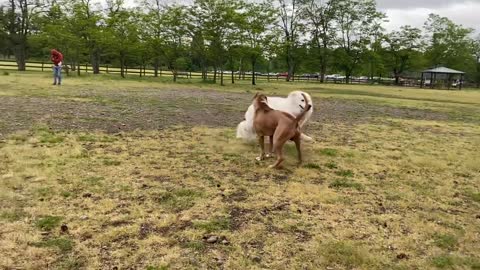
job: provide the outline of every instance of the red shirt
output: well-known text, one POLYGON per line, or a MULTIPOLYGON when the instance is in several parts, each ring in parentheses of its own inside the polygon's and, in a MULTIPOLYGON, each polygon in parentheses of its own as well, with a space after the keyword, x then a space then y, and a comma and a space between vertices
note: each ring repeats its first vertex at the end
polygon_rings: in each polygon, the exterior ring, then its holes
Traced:
POLYGON ((52 50, 51 51, 51 61, 55 64, 53 65, 58 66, 59 63, 63 61, 63 55, 58 51, 54 49, 52 50))

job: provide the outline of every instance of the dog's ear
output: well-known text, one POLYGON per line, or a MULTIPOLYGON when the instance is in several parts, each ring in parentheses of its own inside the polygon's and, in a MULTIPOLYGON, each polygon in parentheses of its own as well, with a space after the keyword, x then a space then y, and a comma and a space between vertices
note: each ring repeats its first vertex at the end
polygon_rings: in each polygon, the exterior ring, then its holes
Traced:
POLYGON ((254 100, 258 97, 259 93, 257 92, 253 98, 252 100, 254 100))

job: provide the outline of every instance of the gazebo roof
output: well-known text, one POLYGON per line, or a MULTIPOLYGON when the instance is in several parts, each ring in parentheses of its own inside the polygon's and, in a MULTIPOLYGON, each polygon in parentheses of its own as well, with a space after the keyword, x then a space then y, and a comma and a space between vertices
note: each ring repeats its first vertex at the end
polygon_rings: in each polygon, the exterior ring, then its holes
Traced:
POLYGON ((434 73, 451 74, 465 74, 465 72, 459 71, 444 67, 439 67, 432 69, 424 70, 423 73, 434 73))

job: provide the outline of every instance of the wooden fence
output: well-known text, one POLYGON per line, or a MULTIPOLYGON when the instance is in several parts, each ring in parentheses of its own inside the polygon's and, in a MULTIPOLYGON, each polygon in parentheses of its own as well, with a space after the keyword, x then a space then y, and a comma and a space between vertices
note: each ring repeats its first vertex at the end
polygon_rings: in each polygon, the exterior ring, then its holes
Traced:
MULTIPOLYGON (((52 62, 36 61, 28 61, 26 64, 26 71, 33 71, 52 72, 52 62)), ((124 71, 126 75, 148 76, 153 77, 155 73, 153 67, 126 67, 124 71)), ((357 84, 371 84, 392 85, 394 84, 394 80, 390 78, 364 79, 353 78, 350 83, 357 84)), ((256 80, 265 81, 285 81, 287 77, 279 75, 256 74, 256 80)), ((120 74, 122 70, 118 67, 110 65, 100 65, 99 69, 102 74, 120 74)), ((301 76, 295 75, 292 79, 293 82, 297 81, 306 82, 320 82, 320 79, 318 75, 301 76)), ((87 64, 82 64, 76 67, 75 71, 72 70, 68 64, 63 69, 69 69, 69 72, 76 72, 79 67, 81 73, 93 74, 93 69, 91 65, 87 64)), ((13 60, 0 60, 0 69, 5 70, 17 70, 17 63, 13 60)), ((201 72, 190 71, 186 72, 177 72, 177 79, 188 78, 201 78, 202 76, 201 72)), ((401 86, 419 87, 419 80, 413 79, 401 81, 401 86)), ((252 76, 251 73, 240 74, 237 72, 234 73, 235 80, 251 80, 252 76)), ((173 77, 172 71, 158 69, 158 77, 173 77)), ((345 83, 345 78, 326 78, 326 82, 333 83, 345 83)), ((231 80, 231 72, 224 72, 223 76, 226 84, 231 80)), ((207 73, 208 79, 212 79, 214 75, 211 71, 207 73)), ((220 70, 217 74, 217 80, 220 80, 220 70)))

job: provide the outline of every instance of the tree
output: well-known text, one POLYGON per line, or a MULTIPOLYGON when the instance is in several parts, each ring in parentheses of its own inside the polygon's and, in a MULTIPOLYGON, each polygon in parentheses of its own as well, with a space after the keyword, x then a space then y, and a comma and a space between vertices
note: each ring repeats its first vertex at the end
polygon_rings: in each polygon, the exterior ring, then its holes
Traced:
POLYGON ((6 28, 7 37, 9 44, 13 50, 19 71, 25 71, 26 67, 26 61, 28 54, 28 38, 32 30, 36 27, 33 22, 38 15, 43 11, 43 7, 39 1, 29 0, 8 0, 8 4, 5 16, 6 16, 4 27, 6 28))
POLYGON ((256 85, 255 78, 255 69, 258 58, 262 56, 263 52, 267 50, 269 44, 273 39, 274 31, 271 31, 274 26, 275 18, 275 11, 268 3, 249 3, 246 7, 246 11, 243 17, 242 29, 246 37, 248 49, 247 51, 252 65, 252 85, 256 85))
POLYGON ((431 66, 438 66, 443 65, 452 68, 462 70, 468 70, 473 61, 472 52, 472 40, 470 36, 473 32, 473 29, 464 27, 456 24, 447 18, 434 14, 430 14, 425 26, 426 33, 431 33, 428 37, 428 43, 426 51, 426 56, 431 66))
POLYGON ((163 5, 161 0, 145 0, 142 6, 146 8, 146 14, 142 18, 140 30, 143 37, 146 43, 146 48, 149 56, 151 57, 154 70, 154 76, 157 77, 159 72, 158 72, 161 65, 162 58, 165 56, 165 52, 163 51, 165 39, 163 31, 163 16, 166 7, 163 5))
POLYGON ((174 83, 177 81, 178 70, 186 68, 185 59, 183 59, 187 47, 186 40, 188 28, 187 21, 187 10, 182 6, 171 6, 166 8, 165 12, 162 15, 163 31, 164 41, 162 47, 168 67, 172 70, 174 83))
POLYGON ((313 46, 317 51, 316 53, 318 58, 320 69, 320 81, 324 82, 326 72, 330 53, 330 49, 334 35, 333 22, 335 13, 334 9, 335 5, 333 5, 334 0, 325 1, 319 0, 307 0, 303 3, 305 16, 308 21, 307 27, 312 36, 313 46))
MULTIPOLYGON (((238 29, 238 15, 237 10, 242 9, 242 3, 234 0, 196 0, 191 8, 191 29, 194 29, 194 33, 200 34, 208 49, 207 48, 206 54, 214 69, 214 82, 216 82, 217 71, 219 67, 222 71, 224 65, 227 61, 227 41, 231 47, 234 40, 233 36, 237 35, 238 29)), ((223 86, 223 72, 221 72, 221 83, 223 86)))
POLYGON ((473 42, 473 50, 475 58, 475 67, 476 65, 474 80, 475 78, 477 88, 480 88, 480 35, 478 35, 476 39, 473 42))
POLYGON ((421 47, 421 30, 407 25, 400 28, 400 31, 393 31, 387 35, 386 34, 385 42, 387 46, 386 50, 385 61, 395 77, 395 84, 399 85, 399 78, 402 73, 412 67, 414 58, 414 56, 418 54, 418 51, 421 47))
POLYGON ((119 59, 121 71, 121 76, 125 78, 125 69, 127 64, 127 60, 135 53, 138 46, 139 39, 138 22, 137 20, 140 16, 136 12, 127 10, 123 8, 123 2, 120 0, 116 1, 108 1, 108 12, 107 25, 104 34, 104 38, 105 46, 108 46, 109 51, 119 59))
POLYGON ((300 0, 278 0, 280 5, 279 12, 280 17, 280 21, 279 25, 282 30, 284 34, 283 47, 284 45, 284 53, 288 69, 287 81, 291 81, 296 65, 296 61, 298 60, 296 56, 296 51, 298 47, 300 42, 299 37, 303 29, 303 25, 301 21, 302 9, 301 11, 300 0))
POLYGON ((386 15, 376 10, 376 5, 374 0, 336 0, 332 3, 335 14, 335 26, 337 30, 337 34, 334 39, 337 46, 336 52, 337 64, 345 73, 347 83, 350 83, 350 78, 354 71, 358 66, 363 54, 368 50, 368 45, 371 44, 371 37, 374 36, 382 29, 380 25, 381 21, 386 15))

